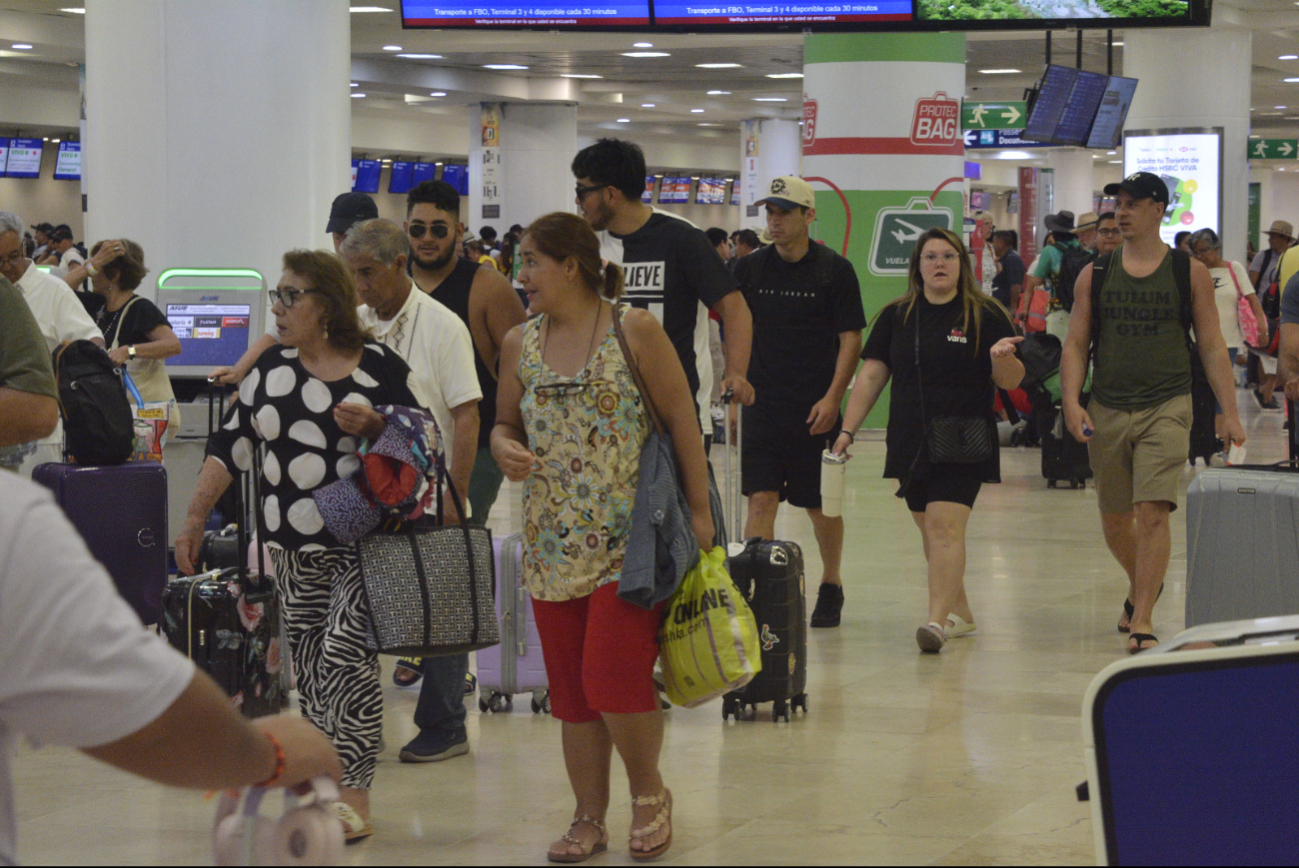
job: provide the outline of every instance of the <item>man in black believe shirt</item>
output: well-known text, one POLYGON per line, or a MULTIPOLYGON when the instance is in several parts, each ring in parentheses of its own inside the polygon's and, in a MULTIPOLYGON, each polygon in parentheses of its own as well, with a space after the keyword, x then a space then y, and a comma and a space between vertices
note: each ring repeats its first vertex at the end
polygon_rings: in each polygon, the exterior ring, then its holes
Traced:
POLYGON ((701 432, 712 430, 708 414, 714 375, 709 347, 708 308, 716 309, 722 319, 726 364, 720 391, 733 390, 736 399, 745 405, 753 403, 753 390, 746 378, 752 333, 752 320, 745 300, 705 233, 688 221, 641 203, 646 173, 643 151, 635 144, 614 139, 602 139, 578 153, 571 166, 577 181, 576 201, 584 218, 601 237, 601 257, 624 267, 626 303, 650 310, 662 323, 681 360, 701 417, 701 432))
POLYGON ((812 627, 838 627, 844 598, 840 575, 844 530, 842 517, 826 518, 821 511, 820 480, 821 452, 840 430, 840 406, 855 371, 866 323, 857 276, 851 263, 825 245, 811 242, 808 231, 816 216, 812 186, 796 176, 774 178, 765 203, 768 229, 775 243, 738 261, 734 270, 753 315, 754 335, 750 375, 758 400, 745 415, 746 436, 742 463, 743 488, 750 506, 745 536, 772 539, 780 500, 808 510, 823 561, 823 577, 811 622, 812 627))

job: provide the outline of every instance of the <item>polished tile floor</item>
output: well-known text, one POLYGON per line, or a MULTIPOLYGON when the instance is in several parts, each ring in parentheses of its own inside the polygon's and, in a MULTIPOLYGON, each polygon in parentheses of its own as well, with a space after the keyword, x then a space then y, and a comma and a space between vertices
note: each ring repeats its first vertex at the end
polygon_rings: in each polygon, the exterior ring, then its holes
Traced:
MULTIPOLYGON (((841 629, 812 632, 809 651, 809 715, 774 724, 766 711, 754 722, 722 723, 719 705, 670 712, 662 768, 676 799, 675 843, 667 861, 683 864, 1076 864, 1094 861, 1089 809, 1074 799, 1074 786, 1084 779, 1079 713, 1083 692, 1095 673, 1124 654, 1125 640, 1114 628, 1127 585, 1102 545, 1094 491, 1047 490, 1039 472, 1039 451, 1018 449, 1003 452, 1004 484, 985 488, 971 522, 967 584, 980 630, 934 656, 918 654, 913 635, 925 612, 924 565, 917 532, 881 474, 883 443, 861 442, 849 467, 846 605, 841 629)), ((377 835, 347 852, 354 864, 537 864, 572 815, 555 720, 531 714, 524 696, 511 713, 468 716, 472 754, 436 765, 403 765, 395 754, 412 732, 413 695, 391 687, 385 668, 387 752, 381 758, 373 799, 377 835)), ((138 781, 68 750, 23 748, 14 766, 20 819, 19 854, 27 863, 207 863, 212 802, 138 781)), ((1155 630, 1168 637, 1182 628, 1186 537, 1180 512, 1173 517, 1174 555, 1155 630)), ((1242 392, 1253 462, 1284 458, 1281 414, 1263 412, 1242 392)), ((630 812, 625 777, 615 770, 611 852, 595 863, 624 864, 630 812)), ((806 516, 782 513, 777 535, 804 542, 810 590, 821 568, 806 516)), ((498 519, 501 532, 518 520, 516 489, 503 497, 513 508, 498 519)))

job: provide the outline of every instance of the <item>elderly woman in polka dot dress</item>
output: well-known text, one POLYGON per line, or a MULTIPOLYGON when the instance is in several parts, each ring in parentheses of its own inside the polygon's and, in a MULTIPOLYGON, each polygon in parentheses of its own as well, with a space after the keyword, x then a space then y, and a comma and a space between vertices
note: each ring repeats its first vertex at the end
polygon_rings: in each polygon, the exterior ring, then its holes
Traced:
POLYGON ((208 514, 237 471, 247 471, 260 440, 267 445, 261 484, 265 532, 280 591, 303 714, 331 738, 344 763, 342 804, 337 807, 350 840, 371 835, 368 794, 372 783, 381 730, 382 696, 376 655, 367 649, 369 621, 355 548, 338 544, 326 528, 312 496, 314 490, 353 473, 360 465, 355 451, 361 439, 381 435, 385 421, 372 407, 387 404, 422 407, 427 405, 406 363, 395 353, 370 339, 357 318, 357 292, 345 264, 330 253, 299 250, 285 254, 283 274, 272 296, 280 344, 265 351, 240 385, 239 397, 212 438, 184 529, 176 541, 176 560, 182 572, 191 573, 208 514))

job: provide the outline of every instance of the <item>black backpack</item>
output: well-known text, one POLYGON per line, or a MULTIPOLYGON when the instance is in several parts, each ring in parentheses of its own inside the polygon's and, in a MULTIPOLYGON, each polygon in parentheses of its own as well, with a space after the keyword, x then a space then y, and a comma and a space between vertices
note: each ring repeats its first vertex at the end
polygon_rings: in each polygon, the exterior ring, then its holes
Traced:
POLYGON ((134 420, 121 373, 103 348, 87 340, 77 340, 63 344, 53 355, 53 367, 58 386, 58 396, 65 436, 65 451, 69 459, 84 465, 114 465, 124 463, 132 454, 134 439, 134 420))
POLYGON ((1097 259, 1094 252, 1081 247, 1056 243, 1052 245, 1061 252, 1062 257, 1059 272, 1052 278, 1056 296, 1065 311, 1071 311, 1074 303, 1075 284, 1083 269, 1097 259))

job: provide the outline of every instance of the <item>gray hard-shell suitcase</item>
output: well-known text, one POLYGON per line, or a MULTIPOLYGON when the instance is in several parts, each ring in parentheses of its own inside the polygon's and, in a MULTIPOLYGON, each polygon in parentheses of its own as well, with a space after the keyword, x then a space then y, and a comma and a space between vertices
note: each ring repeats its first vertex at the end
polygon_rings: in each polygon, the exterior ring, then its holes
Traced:
POLYGON ((1206 623, 1299 614, 1299 467, 1280 465, 1273 467, 1210 468, 1201 472, 1188 486, 1186 511, 1188 558, 1185 621, 1187 628, 1206 623))
POLYGON ((483 712, 500 712, 512 705, 513 695, 525 692, 532 693, 531 706, 533 713, 550 713, 548 682, 543 653, 530 595, 521 580, 522 535, 518 533, 494 540, 496 560, 496 602, 501 644, 476 651, 477 675, 480 688, 479 709, 483 712))

